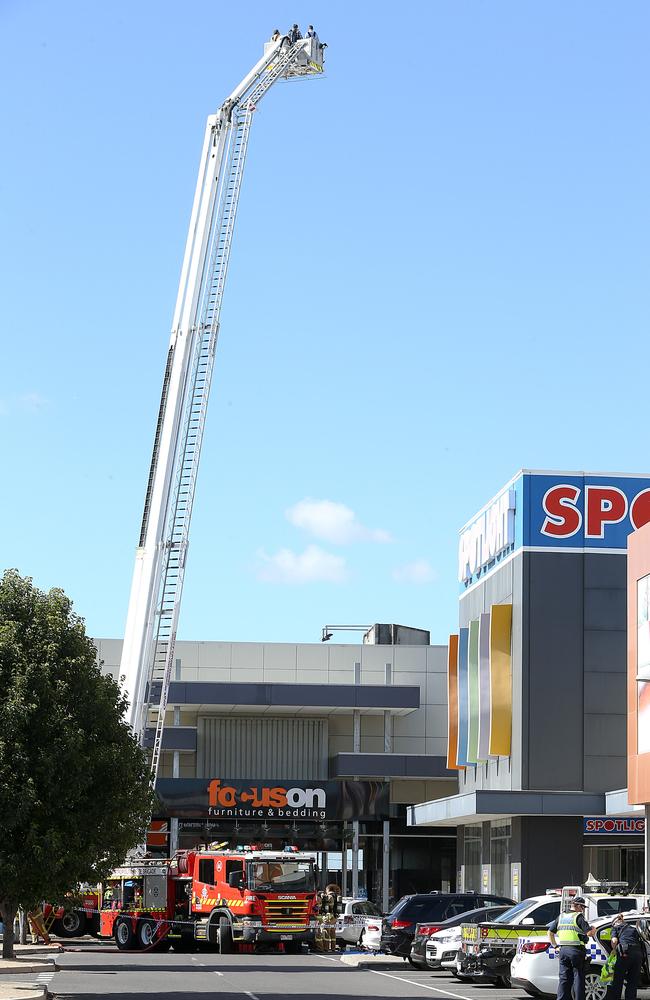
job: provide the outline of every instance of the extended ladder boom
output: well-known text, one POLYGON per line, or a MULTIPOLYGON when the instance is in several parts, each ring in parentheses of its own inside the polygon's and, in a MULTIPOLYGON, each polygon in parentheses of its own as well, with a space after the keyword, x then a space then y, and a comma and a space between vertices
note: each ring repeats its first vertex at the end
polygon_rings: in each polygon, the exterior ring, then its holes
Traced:
POLYGON ((265 54, 207 123, 167 357, 125 631, 120 672, 124 677, 130 704, 130 723, 142 743, 149 743, 148 728, 153 730, 151 777, 154 784, 158 770, 186 560, 191 517, 223 295, 252 119, 257 105, 277 79, 318 75, 323 70, 323 48, 316 39, 302 39, 292 44, 286 36, 265 45, 265 54))

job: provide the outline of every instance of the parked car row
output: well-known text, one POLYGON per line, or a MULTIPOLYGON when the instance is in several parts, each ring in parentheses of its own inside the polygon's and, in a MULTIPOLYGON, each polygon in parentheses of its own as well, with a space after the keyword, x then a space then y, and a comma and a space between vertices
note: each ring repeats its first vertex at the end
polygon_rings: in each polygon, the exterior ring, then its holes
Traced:
POLYGON ((593 886, 552 890, 516 903, 501 897, 477 893, 427 893, 403 897, 387 916, 381 917, 374 905, 365 903, 373 912, 358 908, 359 901, 350 901, 339 925, 343 933, 346 915, 354 919, 347 940, 369 950, 378 951, 407 959, 416 966, 433 970, 445 970, 462 980, 520 988, 532 996, 555 997, 558 985, 558 951, 549 944, 548 927, 574 895, 582 894, 586 901, 586 918, 596 929, 596 935, 588 943, 587 1000, 604 1000, 606 988, 600 982, 600 971, 609 954, 612 923, 617 913, 623 913, 625 921, 635 921, 646 943, 647 954, 643 975, 643 983, 650 986, 650 914, 643 914, 644 896, 627 892, 623 887, 605 889, 593 886))

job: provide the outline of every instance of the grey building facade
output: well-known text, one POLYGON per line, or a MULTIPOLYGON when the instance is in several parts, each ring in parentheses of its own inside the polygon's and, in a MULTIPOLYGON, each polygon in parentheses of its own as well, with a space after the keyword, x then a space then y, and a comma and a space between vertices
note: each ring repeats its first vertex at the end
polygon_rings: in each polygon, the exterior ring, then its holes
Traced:
MULTIPOLYGON (((457 774, 447 769, 446 647, 410 643, 403 632, 385 632, 398 641, 385 645, 377 629, 371 642, 356 644, 312 644, 177 642, 174 676, 170 688, 158 789, 162 802, 157 827, 169 830, 169 840, 158 845, 165 851, 211 841, 272 843, 274 847, 290 843, 317 852, 323 873, 345 883, 348 893, 364 893, 386 908, 390 900, 412 890, 451 887, 455 878, 455 830, 412 830, 406 824, 407 806, 449 794, 457 788, 457 774), (280 789, 306 808, 273 810, 280 789), (322 812, 309 808, 322 796, 326 804, 322 812)), ((97 639, 96 643, 104 671, 118 675, 122 643, 114 639, 97 639)))
MULTIPOLYGON (((643 879, 642 837, 615 823, 609 832, 589 833, 599 826, 588 819, 608 815, 606 792, 626 786, 626 569, 625 540, 633 525, 629 521, 634 496, 649 483, 626 478, 628 524, 617 509, 618 520, 609 522, 610 490, 624 491, 612 478, 577 474, 522 473, 503 489, 509 491, 514 522, 503 549, 482 563, 480 554, 463 581, 459 601, 459 626, 461 630, 497 605, 512 605, 511 654, 511 748, 508 756, 491 756, 459 768, 459 794, 409 809, 410 822, 417 827, 453 824, 457 827, 458 880, 466 887, 507 891, 516 898, 544 891, 549 886, 582 883, 588 872, 637 884, 643 879), (568 502, 572 518, 564 536, 563 512, 568 502)), ((619 801, 618 806, 625 817, 632 811, 619 801)))

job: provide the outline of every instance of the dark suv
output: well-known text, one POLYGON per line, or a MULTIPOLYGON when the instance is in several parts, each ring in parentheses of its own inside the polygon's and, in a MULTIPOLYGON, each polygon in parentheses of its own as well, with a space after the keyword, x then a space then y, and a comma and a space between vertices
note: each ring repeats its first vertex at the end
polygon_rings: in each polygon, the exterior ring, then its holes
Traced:
POLYGON ((380 950, 388 954, 409 958, 416 926, 419 923, 429 923, 442 922, 460 914, 485 906, 504 904, 510 904, 511 900, 502 897, 480 893, 450 893, 432 892, 403 897, 383 921, 380 950))

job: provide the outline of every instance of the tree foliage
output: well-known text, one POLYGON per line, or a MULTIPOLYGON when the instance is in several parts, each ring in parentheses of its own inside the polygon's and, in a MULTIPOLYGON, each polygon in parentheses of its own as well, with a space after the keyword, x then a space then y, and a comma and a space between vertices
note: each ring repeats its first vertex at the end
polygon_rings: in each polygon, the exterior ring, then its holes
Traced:
POLYGON ((59 588, 44 593, 14 570, 7 570, 0 582, 0 906, 5 924, 4 957, 11 956, 13 943, 9 923, 19 903, 29 908, 39 900, 56 900, 81 881, 95 883, 106 876, 144 836, 153 805, 146 755, 138 745, 125 719, 127 702, 116 681, 100 672, 95 648, 69 598, 59 588))

